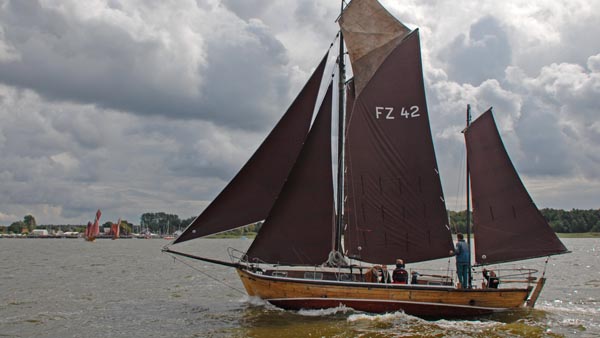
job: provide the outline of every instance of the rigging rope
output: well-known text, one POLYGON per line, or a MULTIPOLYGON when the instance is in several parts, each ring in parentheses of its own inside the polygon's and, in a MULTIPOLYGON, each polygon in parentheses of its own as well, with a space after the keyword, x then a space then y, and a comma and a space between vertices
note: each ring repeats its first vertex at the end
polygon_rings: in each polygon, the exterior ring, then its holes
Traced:
POLYGON ((170 254, 169 255, 173 257, 174 261, 176 260, 180 262, 198 272, 221 284, 242 294, 242 295, 246 295, 247 294, 243 291, 237 288, 226 283, 211 275, 193 266, 187 262, 174 255, 170 254))

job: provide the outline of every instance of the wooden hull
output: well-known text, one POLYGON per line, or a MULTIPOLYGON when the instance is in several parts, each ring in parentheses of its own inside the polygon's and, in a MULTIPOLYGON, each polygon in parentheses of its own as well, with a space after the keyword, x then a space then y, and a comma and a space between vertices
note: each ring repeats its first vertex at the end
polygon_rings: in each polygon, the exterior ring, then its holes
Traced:
POLYGON ((362 282, 346 282, 275 277, 258 274, 242 269, 236 269, 248 294, 252 296, 261 298, 278 307, 291 310, 308 309, 318 309, 336 307, 343 305, 359 311, 379 313, 402 311, 408 314, 423 317, 444 318, 459 317, 470 317, 523 308, 531 291, 532 287, 503 289, 458 289, 453 287, 366 283, 362 282))

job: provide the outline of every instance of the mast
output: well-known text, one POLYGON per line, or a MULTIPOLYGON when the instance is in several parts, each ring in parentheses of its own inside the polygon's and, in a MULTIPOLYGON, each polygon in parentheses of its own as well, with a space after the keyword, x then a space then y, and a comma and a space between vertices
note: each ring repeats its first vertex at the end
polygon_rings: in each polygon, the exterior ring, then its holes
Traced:
MULTIPOLYGON (((337 175, 337 218, 335 224, 335 231, 334 242, 331 250, 341 252, 341 241, 343 225, 343 219, 344 193, 343 189, 344 179, 344 163, 343 159, 344 145, 344 122, 345 118, 344 109, 345 83, 344 45, 343 34, 340 29, 340 37, 338 61, 338 74, 339 72, 338 87, 339 92, 338 99, 338 148, 337 152, 338 156, 338 162, 337 166, 338 170, 337 175)), ((344 9, 344 0, 341 0, 341 13, 344 9)))
MULTIPOLYGON (((468 157, 466 159, 466 222, 467 242, 469 255, 468 276, 468 288, 472 288, 471 258, 471 253, 470 218, 470 171, 468 157)), ((471 120, 470 104, 468 104, 466 114, 466 128, 470 128, 469 127, 471 120)))

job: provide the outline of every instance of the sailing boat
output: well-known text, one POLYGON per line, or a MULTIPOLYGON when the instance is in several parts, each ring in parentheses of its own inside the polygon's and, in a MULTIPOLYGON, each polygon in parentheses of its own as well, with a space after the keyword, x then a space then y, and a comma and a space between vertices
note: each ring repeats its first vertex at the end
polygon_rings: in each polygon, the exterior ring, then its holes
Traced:
POLYGON ((96 239, 99 234, 99 222, 101 215, 101 211, 98 209, 96 213, 94 222, 88 222, 85 233, 85 240, 88 241, 92 242, 96 239))
POLYGON ((120 230, 121 222, 121 218, 119 218, 117 222, 118 223, 114 223, 111 225, 111 229, 112 239, 114 240, 119 238, 120 236, 120 230))
MULTIPOLYGON (((353 0, 340 15, 340 55, 344 55, 345 41, 353 70, 353 78, 346 82, 343 73, 345 67, 343 57, 338 58, 341 97, 339 117, 337 195, 334 199, 331 144, 332 114, 332 82, 326 83, 327 91, 311 126, 312 117, 328 56, 328 51, 297 97, 255 153, 210 205, 197 217, 175 241, 164 248, 165 252, 235 268, 248 294, 285 309, 319 309, 343 305, 357 310, 377 313, 397 311, 424 317, 468 317, 533 306, 545 282, 545 276, 537 277, 533 269, 519 271, 521 279, 499 277, 499 288, 456 288, 452 276, 420 274, 408 284, 379 283, 368 276, 383 264, 393 264, 399 257, 409 264, 450 257, 453 243, 433 145, 425 96, 418 29, 412 31, 396 19, 376 0, 353 0), (190 254, 172 248, 178 243, 241 227, 262 220, 263 225, 247 251, 237 256, 231 251, 232 263, 190 254)), ((519 179, 505 151, 489 111, 472 123, 465 132, 471 170, 476 234, 476 264, 485 265, 559 254, 567 251, 543 219, 519 179)))

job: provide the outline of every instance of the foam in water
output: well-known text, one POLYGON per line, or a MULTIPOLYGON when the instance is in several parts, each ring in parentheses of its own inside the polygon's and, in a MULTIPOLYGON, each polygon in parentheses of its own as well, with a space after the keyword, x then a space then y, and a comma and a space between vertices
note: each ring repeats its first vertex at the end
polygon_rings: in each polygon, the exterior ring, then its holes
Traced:
POLYGON ((298 314, 305 316, 311 317, 330 316, 335 315, 340 313, 344 314, 350 312, 354 312, 354 309, 345 306, 340 304, 339 306, 334 308, 318 309, 312 310, 314 309, 308 309, 300 310, 299 309, 298 314))
POLYGON ((245 303, 251 306, 263 307, 269 310, 285 311, 283 309, 276 307, 265 300, 258 297, 254 297, 246 295, 245 295, 238 301, 241 303, 245 303))
POLYGON ((447 320, 440 320, 433 322, 441 328, 452 331, 459 331, 463 330, 476 332, 478 330, 487 329, 503 325, 503 323, 492 321, 465 320, 459 320, 455 321, 447 320))
POLYGON ((347 320, 350 322, 365 321, 369 321, 390 322, 395 321, 399 319, 406 319, 410 318, 411 319, 422 320, 422 319, 408 315, 401 311, 399 312, 390 313, 382 314, 367 314, 363 313, 350 315, 347 320))
POLYGON ((535 307, 540 310, 552 313, 572 314, 579 315, 585 315, 596 316, 600 314, 600 308, 593 308, 589 307, 577 306, 571 303, 566 306, 561 306, 563 302, 556 299, 553 304, 541 304, 535 307))

